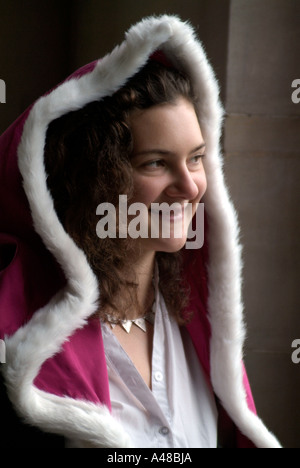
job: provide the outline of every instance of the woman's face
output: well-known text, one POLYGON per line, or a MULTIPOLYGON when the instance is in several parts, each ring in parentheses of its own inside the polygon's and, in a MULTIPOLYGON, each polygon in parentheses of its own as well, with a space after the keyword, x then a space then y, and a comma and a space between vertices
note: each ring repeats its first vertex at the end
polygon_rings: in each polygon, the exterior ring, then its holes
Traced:
POLYGON ((140 239, 142 249, 156 251, 175 252, 182 248, 186 242, 188 226, 206 189, 207 183, 202 161, 205 149, 205 145, 197 117, 193 105, 187 100, 179 97, 175 103, 158 105, 145 110, 138 110, 133 112, 130 120, 133 139, 133 153, 131 162, 133 167, 134 195, 132 202, 139 202, 147 207, 148 227, 149 235, 145 238, 140 239), (151 230, 151 223, 156 226, 159 220, 159 225, 154 234, 151 230), (162 232, 164 222, 168 222, 169 230, 162 232), (169 210, 171 204, 175 208, 175 212, 169 210), (165 208, 158 211, 158 206, 165 208), (154 203, 159 205, 150 205, 154 203))

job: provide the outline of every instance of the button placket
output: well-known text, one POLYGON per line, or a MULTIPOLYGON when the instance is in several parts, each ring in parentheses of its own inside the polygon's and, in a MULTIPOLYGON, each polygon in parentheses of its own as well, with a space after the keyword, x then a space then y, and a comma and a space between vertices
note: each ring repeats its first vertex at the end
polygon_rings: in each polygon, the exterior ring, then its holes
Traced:
MULTIPOLYGON (((157 440, 157 447, 172 447, 173 439, 171 428, 172 426, 170 410, 168 398, 167 384, 168 376, 166 367, 167 363, 166 347, 164 341, 164 324, 162 320, 162 313, 156 315, 155 331, 154 335, 153 344, 152 367, 152 392, 161 411, 161 413, 155 425, 155 428, 157 440)), ((159 306, 161 301, 156 301, 159 306)))

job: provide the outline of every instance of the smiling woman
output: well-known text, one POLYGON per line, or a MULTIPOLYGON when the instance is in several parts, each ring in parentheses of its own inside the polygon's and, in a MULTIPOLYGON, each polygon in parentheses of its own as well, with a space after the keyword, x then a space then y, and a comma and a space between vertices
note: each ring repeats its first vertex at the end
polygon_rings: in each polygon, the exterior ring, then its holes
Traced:
POLYGON ((149 209, 152 202, 191 204, 193 215, 205 191, 206 183, 201 157, 204 143, 195 109, 196 100, 187 76, 177 70, 152 59, 115 94, 100 101, 89 104, 82 109, 65 115, 51 123, 47 132, 45 151, 45 163, 47 174, 47 184, 52 194, 57 212, 66 229, 85 252, 97 276, 102 294, 98 315, 104 318, 108 315, 121 319, 143 315, 153 294, 151 284, 155 260, 159 265, 162 289, 170 311, 177 317, 179 322, 183 322, 182 312, 187 301, 187 290, 180 279, 181 255, 168 255, 177 252, 184 246, 189 223, 185 222, 185 233, 179 238, 172 235, 174 228, 171 222, 171 234, 168 239, 151 235, 151 217, 142 224, 149 226, 147 241, 144 235, 137 239, 124 234, 124 223, 119 215, 124 211, 121 198, 126 196, 125 216, 127 204, 141 203, 149 209), (106 219, 101 219, 95 226, 95 214, 104 215, 105 206, 110 208, 106 219), (153 158, 153 148, 159 148, 160 160, 153 158), (143 288, 138 278, 141 270, 145 279, 143 288), (168 170, 161 167, 168 162, 168 170), (103 230, 106 223, 107 236, 103 230), (99 238, 103 239, 99 246, 99 238))
MULTIPOLYGON (((11 187, 1 205, 0 294, 0 340, 5 341, 6 361, 3 373, 9 398, 23 420, 49 433, 61 435, 68 447, 204 448, 227 447, 278 447, 279 443, 257 416, 242 359, 244 330, 242 317, 239 232, 236 217, 223 177, 219 141, 223 113, 218 98, 218 88, 214 75, 192 27, 173 16, 148 17, 129 30, 123 43, 104 58, 84 67, 33 105, 0 139, 1 175, 5 175, 5 187, 11 187), (145 218, 151 225, 156 217, 163 223, 153 236, 127 236, 129 224, 124 232, 122 209, 124 197, 128 203, 129 221, 136 221, 135 206, 142 206, 145 218), (188 226, 198 220, 199 202, 205 202, 205 241, 202 248, 187 250, 188 226), (96 231, 98 206, 115 209, 115 235, 101 238, 96 231), (171 234, 164 238, 165 212, 157 212, 162 205, 168 213, 171 234), (176 237, 176 229, 184 217, 187 222, 176 237)), ((37 446, 29 433, 26 444, 37 446)))
POLYGON ((130 117, 130 123, 133 139, 133 152, 132 157, 134 189, 133 201, 141 202, 150 209, 152 203, 165 203, 169 205, 176 203, 182 206, 181 216, 177 216, 177 220, 181 223, 184 212, 184 205, 191 204, 191 218, 186 223, 182 223, 183 231, 180 237, 174 235, 176 219, 172 218, 170 237, 166 238, 161 236, 155 238, 151 236, 146 240, 140 242, 142 251, 153 251, 176 252, 186 244, 188 227, 206 190, 206 177, 202 162, 203 152, 205 145, 193 104, 185 98, 179 96, 174 103, 156 105, 148 109, 134 111, 130 117))
MULTIPOLYGON (((168 340, 176 339, 176 353, 168 355, 160 364, 168 365, 169 359, 180 361, 181 370, 187 383, 185 390, 191 395, 190 417, 195 410, 193 423, 187 418, 188 424, 193 426, 193 436, 189 436, 190 443, 213 446, 216 442, 216 410, 212 395, 206 387, 200 366, 196 366, 194 351, 188 350, 189 360, 198 368, 197 386, 191 384, 191 370, 185 359, 186 337, 182 342, 177 323, 168 321, 172 314, 180 325, 188 319, 183 314, 188 298, 188 290, 180 278, 181 258, 180 252, 187 240, 188 227, 206 190, 206 177, 202 161, 205 145, 195 108, 196 102, 189 79, 183 73, 152 58, 125 86, 112 96, 88 105, 82 110, 66 115, 50 124, 45 147, 45 159, 48 186, 52 194, 57 211, 66 229, 85 252, 94 268, 102 294, 97 316, 103 321, 103 335, 109 366, 111 399, 116 408, 126 403, 127 411, 115 411, 139 445, 154 444, 153 424, 147 425, 139 413, 137 405, 127 395, 128 389, 143 405, 152 407, 150 420, 162 412, 149 390, 155 388, 152 377, 153 358, 167 337, 154 332, 154 316, 157 324, 161 313, 164 318, 159 327, 168 330, 168 340), (124 236, 123 203, 124 197, 130 204, 129 210, 137 206, 142 207, 143 225, 148 227, 148 236, 124 236), (107 218, 112 222, 106 237, 99 236, 102 220, 97 225, 98 242, 95 234, 93 205, 98 199, 106 201, 98 205, 97 214, 104 214, 102 210, 116 208, 107 218), (169 213, 169 235, 164 235, 165 220, 162 214, 158 229, 153 229, 160 217, 153 210, 153 205, 174 206, 176 214, 169 213), (128 379, 147 385, 148 389, 143 396, 132 389, 128 379), (198 428, 201 417, 205 419, 208 430, 204 440, 198 428), (203 403, 194 408, 196 400, 196 387, 203 390, 203 403), (132 363, 126 366, 123 354, 124 350, 132 363), (140 424, 147 427, 143 434, 136 430, 140 424), (121 367, 125 375, 120 381, 119 375, 121 367), (104 324, 113 324, 111 332, 104 324), (178 224, 182 230, 178 236, 178 224), (159 290, 163 295, 163 304, 159 290)), ((168 405, 179 404, 177 391, 168 405)), ((129 233, 136 216, 130 214, 128 226, 129 233)), ((188 443, 179 434, 176 445, 188 443)), ((167 428, 164 415, 159 417, 167 428)), ((180 412, 174 420, 179 425, 180 412)))

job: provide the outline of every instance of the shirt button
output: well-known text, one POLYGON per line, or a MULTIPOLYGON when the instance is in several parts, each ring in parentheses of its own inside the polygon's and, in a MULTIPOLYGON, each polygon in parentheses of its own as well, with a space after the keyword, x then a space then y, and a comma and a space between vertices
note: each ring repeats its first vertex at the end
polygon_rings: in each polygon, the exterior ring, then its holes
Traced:
POLYGON ((157 371, 156 373, 155 371, 154 377, 157 382, 161 382, 163 379, 163 374, 161 372, 157 371))
POLYGON ((169 434, 170 431, 169 431, 168 427, 164 427, 166 426, 162 427, 161 427, 159 431, 160 434, 165 436, 169 434))

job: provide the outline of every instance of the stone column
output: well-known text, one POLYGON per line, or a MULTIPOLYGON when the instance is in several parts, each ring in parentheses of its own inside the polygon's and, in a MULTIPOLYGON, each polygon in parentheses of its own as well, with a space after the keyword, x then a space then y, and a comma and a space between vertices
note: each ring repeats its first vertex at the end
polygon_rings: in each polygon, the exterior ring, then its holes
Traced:
POLYGON ((285 446, 300 447, 300 364, 292 363, 292 342, 300 337, 300 299, 299 288, 300 266, 300 105, 292 102, 292 82, 300 77, 299 59, 300 55, 300 2, 296 0, 231 0, 226 81, 226 100, 225 105, 227 113, 224 142, 226 176, 241 222, 242 242, 244 246, 244 285, 245 313, 248 330, 246 362, 259 414, 280 439, 285 446))

